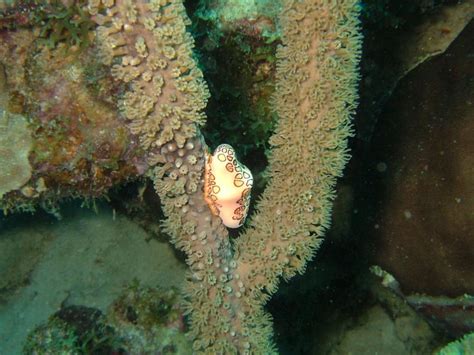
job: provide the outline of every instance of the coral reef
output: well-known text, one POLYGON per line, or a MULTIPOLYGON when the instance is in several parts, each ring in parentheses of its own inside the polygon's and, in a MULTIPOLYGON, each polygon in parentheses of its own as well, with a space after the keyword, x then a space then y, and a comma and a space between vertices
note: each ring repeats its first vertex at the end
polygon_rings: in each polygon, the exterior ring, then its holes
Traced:
MULTIPOLYGON (((30 159, 35 170, 30 185, 42 180, 47 192, 40 195, 42 199, 58 198, 74 193, 84 196, 98 196, 117 183, 149 171, 167 219, 163 224, 174 244, 185 253, 190 270, 185 292, 194 352, 199 353, 273 353, 271 317, 262 309, 281 281, 304 272, 308 261, 312 258, 329 226, 336 179, 340 175, 348 159, 347 141, 352 132, 350 120, 356 108, 361 39, 358 20, 359 6, 356 0, 342 1, 336 4, 318 0, 285 1, 281 11, 282 44, 277 53, 275 92, 270 102, 279 120, 269 145, 268 186, 260 197, 247 229, 232 243, 220 218, 211 212, 203 195, 205 163, 208 149, 199 129, 205 121, 204 110, 209 93, 192 55, 193 40, 185 27, 189 22, 181 0, 130 1, 90 0, 84 10, 90 15, 81 31, 83 38, 89 38, 89 19, 96 25, 93 45, 89 48, 78 48, 79 42, 64 43, 59 22, 46 13, 48 26, 42 35, 51 37, 52 42, 37 41, 31 28, 4 32, 5 39, 0 47, 2 58, 13 58, 3 62, 8 80, 10 110, 28 116, 34 131, 35 143, 30 159)), ((74 19, 72 26, 81 26, 80 16, 66 12, 65 18, 74 19)), ((230 24, 237 20, 228 14, 224 17, 230 24)), ((19 196, 13 193, 6 197, 13 201, 19 196)))
POLYGON ((32 25, 38 29, 39 44, 43 44, 50 48, 53 48, 60 44, 66 43, 69 47, 78 48, 86 48, 90 42, 89 36, 94 24, 82 7, 86 1, 70 1, 66 0, 60 1, 55 1, 37 2, 29 5, 33 7, 29 13, 32 25))
POLYGON ((356 1, 347 1, 333 8, 320 1, 289 3, 283 12, 284 46, 279 52, 278 83, 273 103, 280 117, 280 125, 271 141, 273 147, 270 163, 270 182, 257 207, 258 212, 245 233, 236 240, 234 253, 226 231, 219 218, 213 215, 203 200, 201 179, 207 149, 196 127, 203 122, 202 110, 208 95, 198 70, 191 58, 191 38, 184 31, 184 9, 179 1, 153 1, 149 3, 120 1, 114 4, 89 2, 89 10, 98 24, 97 37, 101 47, 103 61, 111 66, 112 75, 129 86, 118 103, 133 133, 139 135, 142 148, 148 152, 148 164, 157 166, 154 170, 155 187, 160 196, 167 219, 165 225, 178 247, 186 252, 191 273, 186 291, 195 351, 234 353, 266 353, 275 351, 271 339, 271 324, 262 307, 276 288, 280 277, 287 279, 304 270, 306 262, 314 253, 329 222, 335 178, 340 175, 348 156, 346 151, 347 139, 350 134, 350 116, 354 113, 356 102, 357 67, 360 48, 356 1))

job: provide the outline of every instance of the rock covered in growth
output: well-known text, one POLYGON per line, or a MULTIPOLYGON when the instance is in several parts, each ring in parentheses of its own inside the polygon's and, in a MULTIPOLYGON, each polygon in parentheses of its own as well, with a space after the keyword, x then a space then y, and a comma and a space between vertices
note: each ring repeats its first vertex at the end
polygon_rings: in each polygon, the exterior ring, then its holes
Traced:
POLYGON ((30 130, 26 118, 20 115, 15 114, 11 114, 0 107, 0 198, 7 192, 18 189, 28 182, 31 176, 31 167, 28 158, 32 145, 32 139, 30 130))
POLYGON ((103 196, 111 187, 142 175, 146 169, 142 149, 135 143, 136 139, 127 128, 124 121, 118 119, 114 98, 119 89, 105 66, 96 59, 94 48, 89 44, 94 37, 89 25, 82 27, 82 21, 93 24, 88 15, 80 7, 77 1, 71 7, 65 6, 72 1, 56 1, 51 4, 21 4, 17 2, 7 9, 0 11, 0 106, 11 112, 28 118, 33 143, 29 156, 31 168, 31 178, 27 185, 4 194, 0 201, 0 206, 5 213, 20 210, 33 210, 37 204, 51 211, 60 199, 72 196, 90 198, 103 196), (58 37, 56 30, 62 33, 58 37), (82 34, 77 37, 78 30, 82 34))
POLYGON ((105 324, 103 314, 97 309, 81 306, 70 305, 60 309, 50 317, 47 321, 33 329, 29 334, 23 348, 23 354, 75 354, 90 353, 99 354, 122 353, 123 349, 119 340, 112 328, 105 324))
POLYGON ((54 354, 52 353, 75 354, 78 350, 78 338, 73 329, 64 321, 55 317, 51 317, 47 322, 37 327, 33 330, 29 334, 23 349, 23 354, 54 354))
POLYGON ((23 349, 24 354, 80 354, 84 353, 105 354, 117 353, 136 354, 192 354, 191 343, 186 337, 182 310, 179 306, 179 294, 173 289, 164 291, 156 288, 142 287, 137 283, 133 283, 125 288, 118 298, 109 307, 106 315, 94 308, 73 305, 62 308, 51 316, 47 321, 33 329, 29 334, 23 349))
POLYGON ((7 110, 8 104, 8 94, 6 78, 4 67, 0 62, 0 168, 0 200, 5 193, 20 188, 30 180, 31 176, 31 166, 28 158, 32 145, 32 138, 27 119, 21 115, 11 113, 7 110))
POLYGON ((211 37, 216 37, 223 34, 217 33, 218 30, 224 32, 241 31, 248 34, 262 32, 264 36, 275 36, 272 20, 277 18, 282 6, 282 0, 226 0, 214 1, 201 1, 196 14, 198 18, 205 21, 209 21, 214 23, 216 33, 212 34, 211 37))
POLYGON ((161 353, 192 354, 191 342, 185 337, 185 330, 183 312, 179 307, 179 296, 176 290, 171 289, 166 291, 147 287, 141 287, 137 284, 133 284, 124 289, 123 293, 112 303, 107 312, 107 324, 114 330, 116 338, 120 340, 121 348, 132 354, 152 354, 161 353))

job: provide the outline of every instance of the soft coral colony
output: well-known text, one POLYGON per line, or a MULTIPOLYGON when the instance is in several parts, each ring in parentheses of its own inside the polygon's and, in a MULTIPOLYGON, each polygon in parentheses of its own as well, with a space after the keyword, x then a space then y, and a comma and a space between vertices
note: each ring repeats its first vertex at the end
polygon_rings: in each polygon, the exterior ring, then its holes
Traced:
POLYGON ((122 89, 117 103, 120 119, 126 120, 128 129, 146 155, 146 161, 166 216, 165 227, 177 248, 185 252, 190 270, 185 288, 186 304, 195 351, 214 354, 267 354, 276 352, 272 339, 271 316, 264 311, 263 306, 277 289, 280 278, 287 280, 296 274, 304 272, 306 263, 315 253, 329 224, 336 180, 348 159, 347 140, 351 133, 350 119, 356 109, 358 73, 361 41, 358 18, 359 8, 356 0, 285 0, 281 16, 282 44, 277 53, 277 81, 272 103, 279 118, 278 126, 270 140, 272 149, 268 168, 270 180, 243 232, 231 243, 226 226, 236 227, 243 223, 247 211, 252 177, 249 171, 234 158, 235 154, 230 146, 221 146, 232 159, 232 169, 240 169, 246 189, 236 191, 241 197, 230 201, 231 213, 223 210, 228 203, 219 200, 219 193, 226 183, 224 179, 218 189, 212 190, 214 183, 209 180, 219 169, 216 153, 211 156, 199 129, 205 122, 204 110, 209 94, 201 72, 192 56, 193 39, 186 31, 188 20, 181 0, 157 0, 143 1, 121 0, 90 0, 86 9, 95 25, 95 46, 99 58, 122 89))

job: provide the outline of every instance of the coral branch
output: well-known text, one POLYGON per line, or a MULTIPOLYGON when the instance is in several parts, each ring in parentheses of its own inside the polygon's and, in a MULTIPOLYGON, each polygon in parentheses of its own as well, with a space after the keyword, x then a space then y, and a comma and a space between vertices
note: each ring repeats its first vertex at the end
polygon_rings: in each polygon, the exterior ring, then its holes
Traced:
POLYGON ((249 227, 236 243, 239 257, 239 273, 248 275, 250 284, 258 283, 271 293, 275 291, 278 277, 290 278, 298 272, 303 273, 306 264, 320 244, 323 233, 330 226, 331 208, 336 180, 340 176, 349 157, 347 150, 347 139, 351 134, 350 119, 355 110, 357 101, 358 64, 360 53, 360 36, 358 32, 358 9, 356 1, 342 1, 332 7, 325 1, 297 1, 288 3, 281 16, 283 31, 283 45, 278 51, 277 85, 273 99, 275 109, 279 116, 278 128, 271 138, 272 152, 269 162, 269 173, 271 180, 257 206, 258 212, 252 220, 249 227))
POLYGON ((155 187, 160 196, 167 219, 165 226, 177 247, 186 252, 190 273, 185 291, 195 351, 209 353, 242 353, 265 354, 276 352, 271 337, 271 317, 263 311, 263 305, 275 291, 280 277, 287 279, 304 271, 306 264, 320 244, 322 235, 329 226, 335 183, 348 159, 347 138, 351 135, 350 118, 356 108, 360 36, 358 32, 358 6, 356 0, 336 1, 309 0, 287 1, 282 15, 283 45, 278 52, 278 72, 276 93, 272 101, 280 118, 278 127, 270 142, 273 148, 270 164, 270 183, 260 200, 249 227, 232 247, 226 229, 219 218, 211 213, 204 199, 203 188, 203 173, 207 148, 197 127, 204 122, 203 111, 208 95, 201 73, 192 58, 192 39, 185 31, 187 20, 181 0, 153 0, 149 2, 125 0, 115 1, 89 1, 89 10, 98 24, 97 39, 102 60, 110 65, 112 75, 123 84, 124 90, 119 106, 133 133, 139 136, 142 148, 148 152, 148 163, 153 168, 155 187))

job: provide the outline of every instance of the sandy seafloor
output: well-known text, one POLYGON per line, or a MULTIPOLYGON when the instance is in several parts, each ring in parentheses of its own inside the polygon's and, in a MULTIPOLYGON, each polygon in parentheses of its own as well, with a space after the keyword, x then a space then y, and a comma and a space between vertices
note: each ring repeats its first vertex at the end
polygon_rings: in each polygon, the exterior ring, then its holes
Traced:
POLYGON ((81 305, 97 308, 104 311, 125 286, 136 279, 144 286, 167 288, 174 286, 179 287, 184 277, 185 265, 176 259, 171 244, 159 242, 151 238, 144 230, 122 215, 114 213, 112 209, 104 204, 100 204, 97 213, 85 208, 80 208, 78 204, 71 204, 62 208, 63 219, 59 221, 52 216, 41 213, 34 215, 18 215, 0 219, 0 290, 4 290, 0 295, 0 354, 20 354, 24 341, 29 331, 46 320, 63 305, 81 305))

